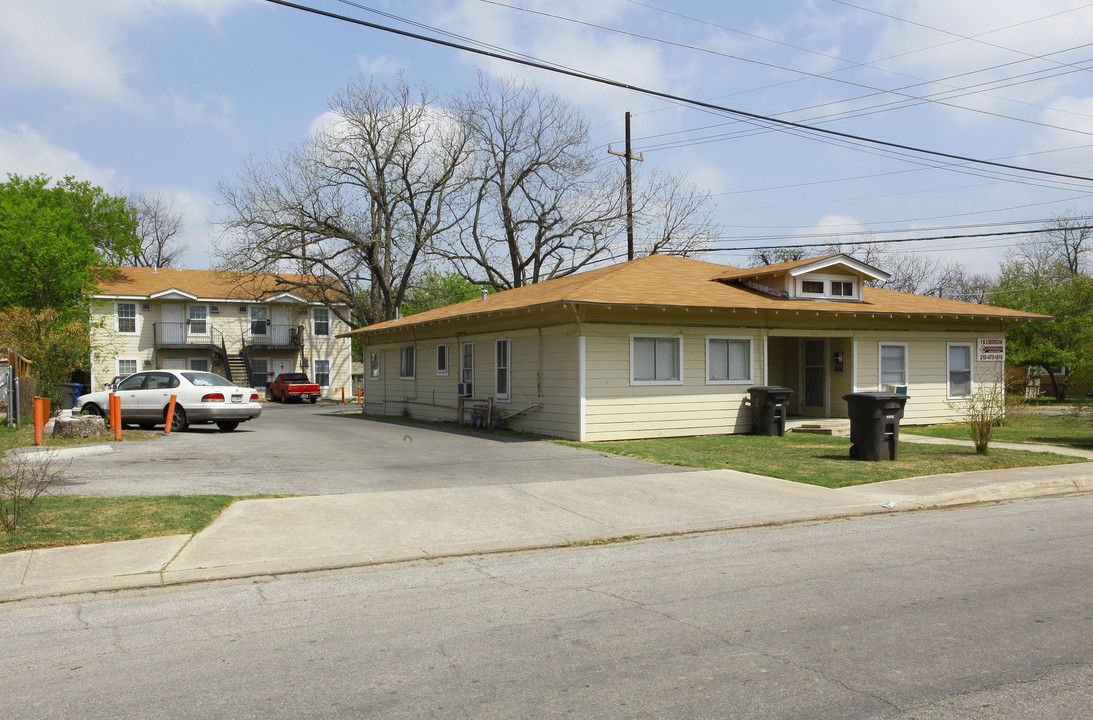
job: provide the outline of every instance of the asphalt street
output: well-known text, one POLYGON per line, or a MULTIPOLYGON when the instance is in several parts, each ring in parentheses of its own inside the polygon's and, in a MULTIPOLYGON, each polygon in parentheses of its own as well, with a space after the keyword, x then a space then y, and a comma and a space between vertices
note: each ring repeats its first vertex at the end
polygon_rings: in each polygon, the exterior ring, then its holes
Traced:
POLYGON ((112 443, 113 453, 72 459, 65 470, 63 481, 50 489, 55 492, 102 496, 123 495, 214 494, 292 494, 315 495, 432 488, 455 488, 488 485, 679 472, 679 469, 540 441, 393 421, 352 418, 337 414, 353 406, 266 403, 261 418, 242 424, 235 432, 221 433, 212 425, 194 425, 190 431, 143 442, 112 443))
POLYGON ((1048 720, 1086 718, 1093 700, 1093 494, 955 509, 900 513, 583 547, 391 564, 355 569, 0 604, 5 660, 0 670, 9 715, 30 718, 477 718, 822 718, 926 720, 1048 720))

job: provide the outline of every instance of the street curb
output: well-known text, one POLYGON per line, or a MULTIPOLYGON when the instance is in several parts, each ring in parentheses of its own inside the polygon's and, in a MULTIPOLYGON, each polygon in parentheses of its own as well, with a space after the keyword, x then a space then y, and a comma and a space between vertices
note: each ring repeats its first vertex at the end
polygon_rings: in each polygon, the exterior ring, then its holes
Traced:
POLYGON ((50 455, 52 459, 66 460, 113 453, 115 449, 110 445, 105 444, 101 445, 90 445, 61 448, 33 447, 14 448, 6 452, 3 458, 4 462, 10 464, 38 455, 50 455))

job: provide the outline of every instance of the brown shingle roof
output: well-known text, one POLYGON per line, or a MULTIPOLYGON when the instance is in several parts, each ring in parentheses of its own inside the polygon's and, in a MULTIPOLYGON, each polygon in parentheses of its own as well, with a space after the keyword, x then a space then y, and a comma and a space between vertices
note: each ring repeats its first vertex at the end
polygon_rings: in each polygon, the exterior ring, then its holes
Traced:
POLYGON ((106 270, 100 279, 98 296, 148 297, 161 292, 174 289, 208 300, 261 300, 287 292, 307 300, 317 301, 319 297, 296 286, 309 278, 294 274, 247 274, 211 270, 135 267, 120 267, 114 271, 106 270))
POLYGON ((717 279, 736 269, 730 266, 665 255, 653 255, 636 260, 494 294, 482 299, 476 299, 357 329, 348 334, 361 334, 459 317, 563 303, 610 305, 744 309, 800 310, 804 307, 811 311, 849 313, 881 313, 955 315, 995 318, 1048 319, 1042 315, 997 307, 864 287, 863 302, 786 299, 770 296, 734 283, 721 282, 717 279))

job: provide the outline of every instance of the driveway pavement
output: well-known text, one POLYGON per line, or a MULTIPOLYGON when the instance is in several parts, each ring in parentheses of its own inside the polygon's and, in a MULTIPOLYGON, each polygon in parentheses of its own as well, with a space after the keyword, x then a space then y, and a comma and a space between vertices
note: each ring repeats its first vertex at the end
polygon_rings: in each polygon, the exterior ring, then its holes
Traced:
POLYGON ((111 443, 114 452, 71 459, 63 481, 53 491, 87 495, 229 494, 234 495, 275 494, 317 495, 423 489, 443 489, 626 476, 678 473, 680 469, 539 441, 443 429, 398 422, 360 419, 337 414, 351 406, 320 404, 265 404, 262 416, 230 433, 220 433, 213 425, 203 425, 151 441, 111 443))

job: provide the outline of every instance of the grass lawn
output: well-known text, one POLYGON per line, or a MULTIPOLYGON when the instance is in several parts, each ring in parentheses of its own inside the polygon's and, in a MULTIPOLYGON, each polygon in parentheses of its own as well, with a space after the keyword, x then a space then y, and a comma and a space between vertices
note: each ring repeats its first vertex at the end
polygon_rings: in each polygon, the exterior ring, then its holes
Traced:
POLYGON ((0 533, 0 553, 22 550, 136 539, 197 532, 205 527, 230 504, 239 498, 225 495, 92 497, 59 495, 39 497, 30 510, 30 516, 15 533, 0 533))
MULTIPOLYGON (((0 425, 0 456, 13 448, 34 446, 33 422, 25 422, 18 431, 14 426, 0 425)), ((58 448, 86 444, 101 444, 115 441, 112 431, 105 436, 94 438, 55 439, 51 437, 43 437, 43 447, 53 447, 58 448)), ((163 436, 162 431, 148 431, 133 429, 123 429, 122 434, 123 441, 148 440, 163 436)))
POLYGON ((1082 460, 1053 454, 1024 451, 991 450, 987 456, 977 456, 971 447, 925 445, 901 441, 898 461, 867 462, 849 459, 850 440, 842 437, 791 433, 783 437, 735 435, 582 443, 560 441, 567 445, 633 457, 663 464, 715 469, 730 469, 834 488, 908 477, 979 470, 1065 464, 1082 460))
MULTIPOLYGON (((0 532, 0 553, 29 549, 43 548, 136 539, 198 532, 209 524, 230 504, 239 498, 225 495, 92 497, 44 494, 37 499, 21 527, 14 533, 0 532)), ((24 424, 22 429, 0 425, 0 455, 14 448, 33 446, 33 425, 24 424)), ((107 437, 87 439, 60 439, 44 438, 43 447, 67 447, 83 444, 99 444, 114 440, 111 434, 107 437)), ((161 431, 123 430, 123 441, 147 440, 162 436, 161 431)), ((5 506, 0 496, 0 511, 5 506)))
MULTIPOLYGON (((1083 450, 1093 450, 1093 417, 1086 415, 1070 414, 1055 416, 1042 415, 1028 412, 1011 413, 1005 425, 995 428, 992 437, 992 442, 1020 442, 1063 446, 1083 450)), ((901 426, 901 432, 964 440, 969 439, 966 426, 959 424, 940 425, 915 427, 901 426)))

